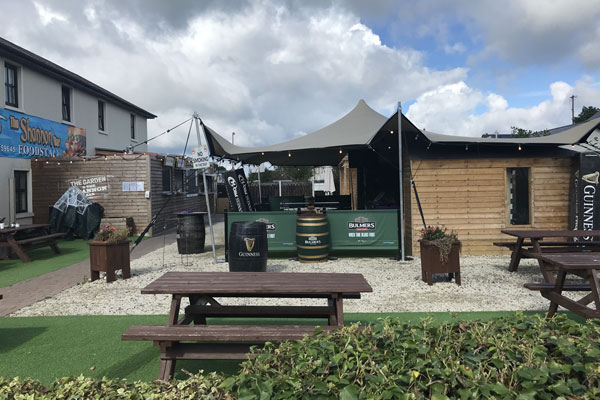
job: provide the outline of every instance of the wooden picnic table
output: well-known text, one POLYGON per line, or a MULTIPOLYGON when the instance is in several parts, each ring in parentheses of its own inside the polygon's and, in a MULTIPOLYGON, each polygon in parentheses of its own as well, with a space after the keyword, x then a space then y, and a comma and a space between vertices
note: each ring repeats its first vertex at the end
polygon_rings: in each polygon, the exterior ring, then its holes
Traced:
POLYGON ((559 305, 573 312, 586 318, 600 318, 600 253, 595 253, 578 253, 544 254, 539 257, 539 261, 552 265, 557 271, 556 281, 552 284, 548 283, 542 284, 529 284, 525 286, 532 289, 540 290, 542 296, 551 301, 548 313, 546 318, 551 318, 556 312, 559 305), (590 292, 579 300, 575 301, 563 295, 563 291, 588 291, 590 292), (567 274, 573 274, 583 278, 582 284, 565 284, 567 274), (594 303, 595 309, 587 306, 591 303, 594 303))
MULTIPOLYGON (((539 256, 548 253, 561 253, 593 251, 600 251, 600 243, 586 240, 574 242, 562 241, 547 241, 544 239, 569 238, 584 238, 600 236, 600 230, 521 230, 505 229, 500 232, 517 238, 515 242, 506 242, 494 243, 495 245, 508 247, 512 250, 511 259, 508 270, 511 272, 517 271, 521 258, 535 258, 539 260, 539 256)), ((555 278, 550 268, 545 264, 540 262, 541 271, 547 282, 554 282, 555 278)))
POLYGON ((0 230, 0 248, 4 248, 8 249, 7 257, 11 250, 20 258, 22 262, 26 263, 31 261, 26 252, 29 250, 41 247, 50 246, 56 254, 61 254, 57 244, 57 240, 63 237, 65 233, 59 233, 49 234, 49 224, 30 224, 28 225, 21 225, 18 227, 10 227, 0 230))
POLYGON ((322 318, 328 321, 321 326, 326 330, 336 329, 343 326, 343 298, 359 299, 364 292, 372 292, 372 288, 361 274, 329 273, 230 272, 168 272, 141 290, 142 294, 171 294, 169 317, 166 326, 135 325, 129 328, 121 338, 125 340, 151 340, 161 348, 161 360, 158 379, 168 380, 173 376, 175 361, 179 359, 238 359, 246 357, 249 349, 248 342, 259 342, 301 339, 304 335, 312 333, 317 326, 295 325, 207 325, 207 317, 229 318, 234 317, 267 318, 322 318), (327 300, 327 305, 321 306, 296 305, 290 306, 262 305, 258 306, 241 305, 223 305, 215 298, 231 298, 319 298, 327 300), (190 303, 181 315, 181 299, 188 297, 190 303), (182 343, 182 341, 193 341, 206 343, 182 343))

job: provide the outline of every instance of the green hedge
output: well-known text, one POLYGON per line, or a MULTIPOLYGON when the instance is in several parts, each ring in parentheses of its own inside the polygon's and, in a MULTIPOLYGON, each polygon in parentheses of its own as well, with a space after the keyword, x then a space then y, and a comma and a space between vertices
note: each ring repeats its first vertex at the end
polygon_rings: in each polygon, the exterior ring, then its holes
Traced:
POLYGON ((224 376, 220 374, 194 375, 187 380, 168 383, 150 382, 101 381, 85 378, 65 378, 46 388, 34 381, 0 380, 0 398, 56 398, 61 399, 80 398, 127 399, 155 398, 276 399, 359 399, 445 399, 449 398, 466 399, 486 398, 509 399, 600 399, 600 325, 599 321, 575 322, 562 314, 548 322, 537 316, 518 315, 514 317, 500 318, 486 322, 433 324, 427 319, 415 324, 386 319, 367 329, 361 329, 356 325, 331 334, 318 333, 302 341, 267 345, 264 349, 256 351, 256 359, 242 363, 242 372, 234 376, 224 376))

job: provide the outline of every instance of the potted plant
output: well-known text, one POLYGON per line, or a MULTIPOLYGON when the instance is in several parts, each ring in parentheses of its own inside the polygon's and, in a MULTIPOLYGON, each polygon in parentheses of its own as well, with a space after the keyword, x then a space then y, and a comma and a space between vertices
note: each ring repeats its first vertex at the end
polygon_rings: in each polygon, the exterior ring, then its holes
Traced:
POLYGON ((124 280, 130 277, 129 237, 129 228, 117 229, 109 225, 104 225, 95 236, 92 241, 88 243, 90 250, 90 273, 92 281, 99 279, 99 271, 106 272, 106 281, 110 282, 115 280, 115 271, 121 269, 124 280))
MULTIPOLYGON (((456 233, 452 231, 449 234, 445 228, 429 226, 422 231, 422 235, 420 241, 422 280, 432 286, 432 275, 438 273, 455 274, 455 280, 458 285, 461 285, 460 272, 460 264, 459 255, 461 248, 461 243, 458 238, 456 233)), ((449 275, 451 280, 452 275, 449 275)))

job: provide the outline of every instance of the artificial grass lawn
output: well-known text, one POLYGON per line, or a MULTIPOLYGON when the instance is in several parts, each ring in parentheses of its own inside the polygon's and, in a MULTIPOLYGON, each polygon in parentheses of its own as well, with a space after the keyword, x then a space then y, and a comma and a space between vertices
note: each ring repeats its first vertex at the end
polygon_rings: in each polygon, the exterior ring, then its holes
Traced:
POLYGON ((0 287, 4 287, 60 269, 82 261, 89 258, 89 249, 86 240, 59 240, 57 244, 62 254, 55 254, 49 246, 33 250, 28 251, 27 254, 32 261, 29 263, 23 263, 19 258, 4 260, 0 260, 0 287))
MULTIPOLYGON (((57 244, 62 254, 55 254, 49 246, 29 251, 26 253, 33 262, 27 263, 23 263, 19 258, 4 260, 0 260, 0 288, 12 285, 16 283, 42 275, 49 272, 55 271, 85 260, 89 258, 89 248, 87 240, 78 239, 76 240, 59 240, 57 244)), ((134 236, 129 239, 133 243, 138 237, 134 236)), ((146 235, 143 240, 148 238, 146 235)))
MULTIPOLYGON (((56 317, 0 317, 0 376, 11 378, 17 376, 22 378, 29 377, 36 379, 47 385, 60 377, 82 375, 96 378, 105 377, 149 381, 156 379, 159 362, 159 349, 147 341, 121 341, 120 336, 130 326, 136 324, 147 324, 162 325, 166 324, 167 316, 78 316, 56 317)), ((417 322, 424 317, 432 317, 435 323, 450 321, 487 320, 504 316, 514 315, 514 312, 463 312, 455 313, 345 313, 346 324, 360 322, 364 324, 375 322, 378 318, 391 317, 406 321, 417 322)), ((239 370, 239 361, 205 361, 185 360, 177 362, 175 379, 185 379, 186 375, 181 372, 182 368, 194 373, 201 369, 205 371, 219 371, 232 374, 239 370)), ((322 324, 324 320, 278 320, 277 323, 312 324, 322 324)), ((255 319, 236 319, 234 323, 247 324, 261 323, 255 319)), ((209 319, 209 324, 223 322, 218 319, 209 319)))

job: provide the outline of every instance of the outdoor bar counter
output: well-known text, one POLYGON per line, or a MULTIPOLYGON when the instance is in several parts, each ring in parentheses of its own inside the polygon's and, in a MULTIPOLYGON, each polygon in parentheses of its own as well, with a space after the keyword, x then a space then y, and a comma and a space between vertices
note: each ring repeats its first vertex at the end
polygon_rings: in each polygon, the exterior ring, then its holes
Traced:
MULTIPOLYGON (((325 212, 329 226, 330 240, 329 253, 335 255, 395 255, 398 250, 398 210, 394 209, 387 210, 329 210, 325 212)), ((230 229, 232 222, 243 221, 261 221, 267 225, 267 236, 269 257, 296 254, 296 220, 298 215, 296 211, 276 211, 236 212, 230 211, 225 213, 225 243, 228 242, 230 229)))

